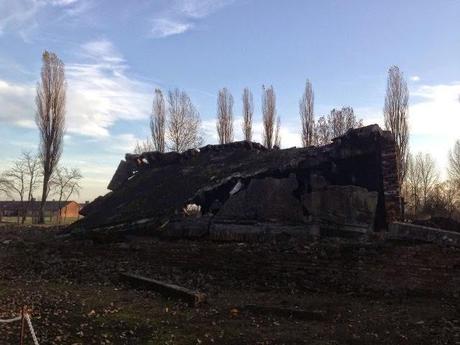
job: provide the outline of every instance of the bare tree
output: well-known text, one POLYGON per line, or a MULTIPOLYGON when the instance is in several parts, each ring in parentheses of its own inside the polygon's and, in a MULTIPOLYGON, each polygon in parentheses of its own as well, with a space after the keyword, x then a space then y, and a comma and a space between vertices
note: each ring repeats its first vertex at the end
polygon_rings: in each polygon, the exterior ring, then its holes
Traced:
POLYGON ((357 120, 352 107, 342 107, 342 109, 333 109, 327 117, 323 116, 320 117, 314 126, 313 139, 313 143, 317 145, 326 145, 333 139, 346 133, 350 129, 361 127, 363 124, 363 119, 357 120))
POLYGON ((264 85, 262 88, 262 102, 263 124, 263 140, 264 144, 268 149, 272 149, 274 144, 275 135, 276 115, 276 96, 272 85, 266 89, 264 85))
POLYGON ((243 130, 244 140, 248 141, 252 141, 252 124, 254 108, 253 103, 253 96, 251 92, 248 88, 245 88, 243 92, 242 101, 243 99, 243 126, 242 124, 243 130))
POLYGON ((278 148, 279 150, 281 147, 281 134, 280 132, 281 128, 281 124, 280 117, 278 116, 276 121, 276 125, 274 141, 274 147, 278 148))
POLYGON ((157 150, 156 149, 156 147, 154 145, 153 141, 148 138, 144 141, 137 141, 134 149, 134 153, 137 154, 141 154, 145 152, 149 152, 157 150))
POLYGON ((62 154, 65 125, 66 86, 65 75, 65 70, 63 62, 53 53, 45 51, 42 58, 41 82, 37 84, 36 103, 36 122, 40 135, 40 156, 42 165, 43 185, 42 195, 39 218, 39 223, 44 223, 44 209, 49 190, 49 182, 62 154))
POLYGON ((416 161, 416 168, 420 175, 421 188, 423 205, 426 205, 427 199, 433 188, 437 184, 439 179, 439 175, 436 169, 436 164, 434 160, 430 154, 426 154, 418 153, 415 159, 416 161))
MULTIPOLYGON (((1 174, 0 177, 0 196, 3 195, 7 197, 11 197, 10 189, 9 185, 9 181, 4 177, 3 178, 3 174, 1 174)), ((1 213, 0 216, 1 218, 1 213)))
POLYGON ((188 149, 199 147, 202 143, 202 139, 199 133, 201 121, 199 114, 186 92, 176 89, 168 92, 167 103, 168 101, 168 131, 167 136, 170 142, 170 150, 178 152, 182 152, 188 149))
POLYGON ((433 188, 424 206, 424 211, 428 213, 431 216, 439 216, 443 217, 452 218, 455 212, 459 206, 459 193, 456 189, 456 187, 451 180, 449 180, 436 184, 433 188))
POLYGON ((407 166, 406 182, 403 186, 403 192, 404 198, 412 214, 415 215, 419 212, 422 198, 421 184, 422 186, 420 170, 418 168, 416 159, 410 154, 408 155, 407 166))
MULTIPOLYGON (((9 185, 9 181, 5 179, 1 174, 0 177, 0 197, 3 196, 8 198, 11 197, 9 185)), ((0 209, 0 223, 2 220, 3 214, 3 210, 0 209)))
POLYGON ((332 137, 330 129, 327 120, 324 116, 321 116, 315 125, 314 136, 316 145, 325 145, 329 143, 332 137))
POLYGON ((389 69, 388 76, 387 87, 384 108, 384 114, 385 128, 391 132, 396 143, 396 152, 398 164, 398 177, 400 185, 403 185, 407 171, 407 165, 409 149, 408 147, 409 143, 408 109, 409 101, 409 93, 406 81, 402 73, 397 66, 393 66, 389 69))
POLYGON ((362 125, 362 120, 357 120, 352 107, 343 107, 340 110, 334 109, 331 111, 328 117, 328 124, 331 136, 331 139, 342 135, 346 133, 349 129, 361 127, 362 125))
POLYGON ((222 88, 224 89, 219 90, 217 104, 217 121, 216 126, 220 144, 224 144, 229 143, 233 141, 233 97, 227 88, 222 88))
POLYGON ((13 162, 12 167, 4 172, 0 180, 2 181, 2 190, 9 196, 16 196, 20 202, 20 209, 17 210, 18 214, 18 223, 21 216, 22 218, 22 223, 24 223, 33 197, 33 193, 37 187, 40 167, 40 162, 38 157, 28 152, 23 152, 20 157, 20 158, 13 162))
POLYGON ((14 161, 11 168, 5 171, 2 178, 5 182, 5 186, 9 191, 8 195, 17 196, 19 203, 20 201, 19 208, 15 211, 17 211, 17 219, 19 223, 21 217, 23 217, 25 212, 25 205, 24 201, 27 194, 27 168, 26 163, 23 159, 19 159, 14 161))
POLYGON ((40 160, 39 156, 30 152, 22 152, 22 159, 25 163, 26 173, 28 181, 28 201, 31 202, 34 198, 34 192, 37 188, 40 182, 39 178, 40 176, 40 160))
POLYGON ((458 191, 460 192, 460 140, 457 140, 454 146, 454 147, 449 153, 448 173, 450 178, 455 184, 458 191))
POLYGON ((314 133, 315 122, 314 119, 314 95, 311 82, 307 80, 304 93, 299 103, 299 111, 301 120, 302 130, 301 134, 303 147, 313 146, 315 142, 314 133))
POLYGON ((25 210, 23 215, 22 222, 24 224, 26 220, 27 214, 34 199, 34 192, 37 188, 39 184, 40 170, 40 160, 38 155, 33 154, 30 152, 23 152, 21 159, 23 160, 26 171, 27 183, 28 185, 27 190, 28 194, 27 199, 27 203, 25 206, 25 210))
MULTIPOLYGON (((78 195, 81 189, 80 183, 82 178, 82 175, 79 169, 68 169, 65 167, 57 167, 50 183, 54 189, 54 193, 58 198, 59 211, 62 207, 62 202, 66 203, 72 195, 76 194, 78 195)), ((58 222, 62 221, 61 220, 62 214, 59 214, 58 222)), ((66 214, 64 214, 64 219, 66 218, 66 214)))
POLYGON ((153 108, 150 123, 152 142, 154 150, 161 152, 165 152, 165 134, 166 118, 166 114, 165 103, 162 91, 160 89, 156 89, 153 104, 153 108))

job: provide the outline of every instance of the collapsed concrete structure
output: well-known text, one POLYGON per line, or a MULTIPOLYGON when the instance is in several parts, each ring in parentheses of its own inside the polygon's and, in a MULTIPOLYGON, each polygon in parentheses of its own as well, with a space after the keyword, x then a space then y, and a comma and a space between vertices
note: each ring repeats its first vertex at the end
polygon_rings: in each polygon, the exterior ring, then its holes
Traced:
POLYGON ((344 135, 333 140, 331 144, 319 147, 268 150, 259 144, 250 142, 239 142, 223 145, 209 145, 196 150, 190 150, 181 154, 173 152, 166 153, 148 152, 138 155, 127 154, 125 160, 121 162, 108 187, 111 191, 106 195, 98 198, 84 208, 80 213, 86 217, 73 225, 74 229, 115 231, 140 229, 173 237, 199 237, 208 236, 214 239, 231 240, 258 239, 279 234, 306 234, 317 235, 324 232, 366 233, 387 230, 389 223, 399 219, 401 214, 400 187, 398 183, 395 144, 390 133, 382 130, 376 125, 350 130, 344 135))

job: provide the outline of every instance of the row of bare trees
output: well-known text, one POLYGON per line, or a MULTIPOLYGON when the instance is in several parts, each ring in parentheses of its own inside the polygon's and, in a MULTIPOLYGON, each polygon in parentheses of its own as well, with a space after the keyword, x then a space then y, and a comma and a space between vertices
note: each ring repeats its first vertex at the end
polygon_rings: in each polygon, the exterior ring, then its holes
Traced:
MULTIPOLYGON (((262 103, 263 143, 268 149, 281 146, 280 125, 280 118, 277 114, 276 105, 276 95, 273 86, 266 87, 262 86, 262 103)), ((224 144, 232 142, 234 138, 233 99, 233 97, 227 88, 223 88, 218 92, 217 107, 217 114, 216 125, 219 143, 224 144)), ((248 88, 244 88, 242 97, 243 111, 243 118, 242 129, 244 140, 251 141, 253 137, 253 120, 254 108, 252 92, 248 88)))
MULTIPOLYGON (((302 143, 304 147, 315 145, 323 145, 329 143, 332 138, 339 136, 345 133, 348 129, 353 128, 361 127, 363 123, 362 119, 357 120, 352 107, 344 107, 341 109, 333 109, 328 116, 321 116, 315 122, 314 113, 314 94, 311 82, 307 80, 304 93, 299 103, 299 110, 301 122, 301 133, 302 143)), ((397 66, 392 66, 389 70, 386 94, 384 106, 384 116, 385 128, 391 132, 395 138, 398 164, 398 175, 400 183, 402 186, 406 175, 409 150, 408 146, 409 140, 408 113, 409 93, 406 82, 401 72, 397 66)))
POLYGON ((424 154, 420 152, 414 156, 409 154, 407 158, 407 171, 402 193, 406 201, 406 214, 410 217, 417 217, 421 215, 427 216, 439 216, 451 218, 457 214, 460 209, 460 160, 460 141, 459 139, 450 153, 450 157, 448 167, 449 174, 446 180, 441 180, 439 171, 433 158, 430 154, 424 154))
MULTIPOLYGON (((168 91, 166 102, 161 90, 156 88, 154 97, 153 106, 150 122, 151 138, 136 144, 135 153, 140 153, 153 150, 161 152, 170 151, 180 152, 200 146, 204 142, 200 133, 200 116, 187 93, 177 89, 168 91)), ((263 87, 262 100, 263 126, 264 131, 263 138, 264 145, 268 148, 281 147, 280 118, 277 114, 276 105, 276 97, 273 87, 269 87, 263 87)), ((218 94, 216 127, 220 144, 232 143, 234 136, 233 97, 227 88, 222 88, 218 94)), ((251 141, 253 137, 253 117, 254 111, 253 96, 250 90, 245 88, 242 96, 243 106, 243 122, 242 129, 245 140, 251 141)))
MULTIPOLYGON (((360 127, 364 124, 362 120, 357 120, 352 107, 344 107, 341 109, 333 109, 329 115, 320 117, 316 123, 314 113, 314 94, 311 82, 307 79, 305 90, 299 102, 299 111, 301 122, 301 134, 302 144, 304 147, 328 144, 333 138, 344 134, 348 129, 360 127)), ((262 110, 263 144, 269 149, 281 146, 281 136, 280 131, 281 123, 280 118, 277 114, 276 103, 276 95, 272 85, 268 87, 262 86, 262 110)), ((217 130, 219 141, 222 144, 233 141, 233 97, 226 88, 219 91, 217 105, 217 130)), ((242 127, 244 140, 252 141, 252 132, 253 114, 254 110, 252 93, 246 88, 243 92, 243 122, 242 127)))
MULTIPOLYGON (((134 150, 137 153, 152 151, 164 152, 167 150, 180 152, 197 147, 203 143, 203 139, 200 133, 200 116, 187 93, 176 89, 168 91, 166 99, 160 89, 155 90, 150 122, 151 136, 146 141, 138 142, 134 150)), ((332 138, 342 135, 349 129, 362 126, 362 120, 357 120, 352 107, 333 109, 328 116, 321 116, 316 123, 314 117, 314 97, 312 85, 308 80, 305 90, 299 104, 299 108, 302 125, 302 140, 303 146, 322 145, 329 143, 332 138)), ((273 86, 262 86, 262 142, 269 149, 281 147, 281 120, 277 112, 275 91, 273 86)), ((226 87, 218 91, 217 103, 216 126, 219 144, 226 144, 234 141, 234 115, 233 111, 234 97, 226 87)), ((254 106, 253 95, 249 88, 244 88, 242 96, 242 131, 244 140, 253 141, 254 106)))
POLYGON ((410 153, 409 144, 409 124, 408 120, 409 110, 409 91, 403 74, 397 66, 392 66, 388 72, 387 86, 383 112, 384 116, 385 128, 391 132, 395 140, 397 161, 398 177, 406 207, 405 206, 407 216, 416 218, 421 215, 426 216, 440 216, 450 218, 460 216, 460 140, 457 141, 453 149, 449 152, 448 173, 447 179, 441 180, 435 161, 431 155, 419 152, 415 155, 410 153))
MULTIPOLYGON (((389 69, 383 111, 385 129, 391 132, 396 144, 397 167, 398 179, 409 208, 414 213, 427 208, 435 202, 440 205, 442 200, 458 201, 458 191, 460 187, 460 141, 450 153, 449 179, 441 183, 431 156, 420 153, 414 156, 409 153, 409 90, 403 74, 397 66, 393 66, 389 69)), ((167 149, 179 152, 198 146, 201 142, 199 134, 199 115, 185 92, 177 90, 168 92, 166 104, 161 91, 156 89, 151 122, 152 141, 138 147, 137 151, 146 151, 150 148, 163 152, 167 149)), ((327 144, 334 138, 344 134, 350 129, 363 126, 363 120, 357 118, 352 107, 346 106, 339 109, 332 109, 329 114, 315 119, 313 85, 307 79, 303 94, 299 101, 299 112, 301 123, 301 138, 303 147, 327 144)), ((269 149, 281 146, 280 119, 277 113, 275 92, 273 86, 262 86, 262 132, 263 144, 269 149)), ((234 141, 234 98, 226 87, 218 91, 217 104, 216 127, 219 143, 225 144, 234 141)), ((254 107, 252 91, 245 87, 242 96, 242 129, 244 140, 253 140, 254 107)))
POLYGON ((317 121, 315 120, 314 111, 314 94, 312 84, 309 80, 307 80, 304 92, 299 102, 299 111, 301 122, 301 135, 302 143, 304 147, 327 144, 334 138, 344 134, 350 129, 360 127, 363 125, 363 119, 357 120, 352 107, 347 106, 340 109, 332 109, 328 115, 319 117, 317 121))

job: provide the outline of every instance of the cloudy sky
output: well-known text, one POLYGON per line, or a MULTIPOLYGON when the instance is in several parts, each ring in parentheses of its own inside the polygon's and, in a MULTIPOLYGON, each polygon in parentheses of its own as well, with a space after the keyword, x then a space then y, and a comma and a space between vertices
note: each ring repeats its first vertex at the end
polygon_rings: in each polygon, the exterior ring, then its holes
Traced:
MULTIPOLYGON (((34 97, 41 64, 41 53, 46 49, 56 52, 65 63, 68 83, 67 124, 63 164, 81 169, 85 177, 80 200, 89 200, 106 192, 106 186, 120 159, 148 134, 148 121, 154 88, 168 89, 177 87, 188 92, 201 114, 206 143, 216 143, 215 127, 216 95, 219 88, 228 87, 235 97, 235 116, 241 114, 241 91, 246 86, 254 92, 256 121, 260 122, 260 93, 262 84, 272 84, 276 90, 278 111, 282 121, 283 147, 300 145, 298 103, 307 77, 314 83, 316 116, 327 114, 332 108, 350 105, 366 124, 381 123, 387 71, 391 65, 398 65, 406 76, 411 94, 410 103, 411 152, 425 151, 433 154, 441 170, 445 167, 449 149, 460 136, 460 0, 320 0, 29 0, 0 0, 0 170, 4 169, 24 150, 37 150, 38 136, 34 121, 34 97)), ((237 126, 237 140, 242 137, 237 126)))

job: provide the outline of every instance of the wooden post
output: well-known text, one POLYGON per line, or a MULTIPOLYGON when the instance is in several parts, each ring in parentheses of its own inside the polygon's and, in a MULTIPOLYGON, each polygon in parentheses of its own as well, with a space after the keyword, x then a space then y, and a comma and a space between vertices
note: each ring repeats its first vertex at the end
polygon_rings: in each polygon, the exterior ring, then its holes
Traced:
POLYGON ((20 341, 20 345, 24 345, 25 325, 25 313, 27 312, 26 308, 28 307, 24 306, 23 305, 21 312, 21 324, 20 341))

